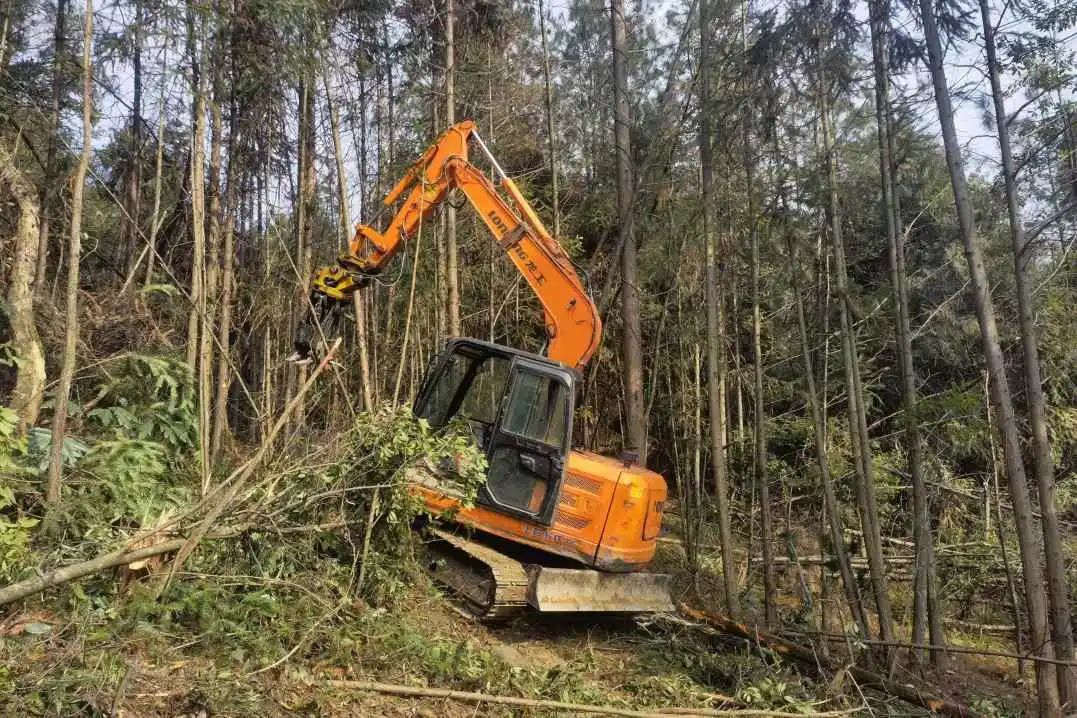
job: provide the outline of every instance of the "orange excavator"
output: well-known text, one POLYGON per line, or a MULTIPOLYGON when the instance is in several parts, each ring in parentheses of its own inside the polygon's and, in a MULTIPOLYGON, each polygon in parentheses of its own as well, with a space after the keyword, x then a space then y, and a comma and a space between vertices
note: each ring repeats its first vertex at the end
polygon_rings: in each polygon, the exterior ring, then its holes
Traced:
MULTIPOLYGON (((651 612, 672 610, 667 575, 644 571, 655 553, 667 491, 664 478, 640 465, 631 453, 617 459, 570 447, 576 387, 602 336, 598 310, 561 245, 550 235, 518 188, 497 163, 469 120, 452 126, 415 162, 383 201, 386 209, 403 201, 383 231, 359 224, 347 252, 332 266, 319 269, 313 278, 311 300, 317 311, 348 302, 352 294, 380 273, 401 247, 456 189, 467 199, 542 303, 548 340, 544 356, 476 339, 452 338, 429 367, 414 405, 414 415, 439 428, 455 418, 466 418, 488 463, 487 479, 471 507, 462 507, 449 468, 419 464, 409 474, 410 486, 434 515, 452 515, 451 524, 441 522, 429 530, 428 554, 435 579, 449 590, 471 617, 500 620, 531 608, 541 611, 651 612), (489 177, 468 160, 472 141, 489 160, 506 200, 489 177)), ((297 342, 297 354, 310 355, 309 343, 297 342)))

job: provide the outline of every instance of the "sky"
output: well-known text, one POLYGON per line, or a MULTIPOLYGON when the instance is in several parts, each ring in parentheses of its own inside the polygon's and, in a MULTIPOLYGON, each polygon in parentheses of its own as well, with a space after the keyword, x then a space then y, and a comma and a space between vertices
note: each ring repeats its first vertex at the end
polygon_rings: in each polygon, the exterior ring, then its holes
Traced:
MULTIPOLYGON (((984 70, 982 41, 978 35, 948 51, 947 74, 954 97, 955 117, 959 138, 964 149, 967 171, 989 177, 997 175, 999 150, 994 133, 985 126, 984 117, 974 98, 989 93, 990 89, 984 70)), ((111 84, 116 88, 119 99, 99 90, 96 100, 99 117, 94 133, 96 147, 107 143, 117 127, 128 120, 132 85, 130 68, 125 62, 112 65, 111 84)), ((101 4, 95 11, 96 34, 99 39, 104 33, 117 32, 130 18, 131 9, 128 3, 101 4)), ((182 117, 183 109, 176 107, 176 103, 184 102, 186 89, 181 56, 176 53, 167 90, 173 109, 169 116, 182 117)), ((930 87, 930 77, 923 65, 918 65, 894 81, 908 88, 921 84, 930 87)), ((938 118, 930 92, 924 94, 921 127, 938 133, 938 118)), ((51 23, 39 21, 31 31, 30 47, 46 47, 51 41, 51 23)), ((547 5, 554 25, 565 22, 569 0, 555 0, 547 5)), ((147 123, 156 124, 158 90, 150 88, 144 101, 147 123)), ((899 17, 895 21, 908 33, 918 37, 920 29, 912 19, 899 17)), ((346 165, 351 171, 356 167, 356 151, 353 143, 346 138, 346 165)), ((671 0, 657 0, 657 5, 649 8, 659 20, 667 16, 663 6, 676 7, 671 0)), ((143 61, 155 69, 159 59, 151 47, 143 61)), ((79 121, 78 108, 71 108, 67 120, 76 128, 79 121)), ((1003 24, 1003 31, 1022 30, 1022 26, 1007 19, 1003 24)), ((1019 94, 1008 99, 1007 106, 1011 109, 1020 104, 1024 97, 1019 94)), ((682 28, 668 26, 661 31, 675 37, 682 28)), ((1077 35, 1068 38, 1068 46, 1077 52, 1077 35)), ((352 216, 359 220, 359 208, 353 199, 352 216)), ((349 183, 357 195, 357 182, 353 177, 349 183)), ((858 3, 858 14, 864 15, 864 3, 858 3)), ((971 17, 976 24, 979 20, 979 13, 971 17)), ((78 136, 77 129, 71 136, 78 136)))

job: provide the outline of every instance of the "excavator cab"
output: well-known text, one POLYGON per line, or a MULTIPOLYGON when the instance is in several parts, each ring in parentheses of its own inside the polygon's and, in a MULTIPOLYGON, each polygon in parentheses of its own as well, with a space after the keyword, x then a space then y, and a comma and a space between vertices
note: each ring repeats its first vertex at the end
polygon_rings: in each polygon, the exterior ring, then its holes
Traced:
POLYGON ((478 503, 494 511, 548 527, 552 523, 564 477, 571 439, 575 373, 566 366, 531 353, 472 339, 453 339, 431 365, 414 407, 414 413, 438 429, 456 417, 468 420, 478 446, 488 459, 488 477, 477 498, 478 503))

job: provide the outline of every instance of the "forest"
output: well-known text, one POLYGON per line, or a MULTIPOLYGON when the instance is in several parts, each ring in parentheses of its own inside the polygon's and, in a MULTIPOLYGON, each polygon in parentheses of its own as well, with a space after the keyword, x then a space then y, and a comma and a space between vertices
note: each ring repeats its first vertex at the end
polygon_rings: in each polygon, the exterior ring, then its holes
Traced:
MULTIPOLYGON (((738 716, 1049 716, 1077 714, 1073 597, 1077 592, 1077 108, 1077 1, 1059 0, 118 0, 0 0, 0 715, 27 716, 738 716), (641 569, 667 577, 671 609, 616 615, 525 610, 497 623, 463 616, 428 557, 432 544, 472 545, 475 516, 498 516, 495 475, 542 476, 543 507, 510 510, 528 537, 512 549, 550 550, 571 492, 593 482, 582 470, 611 472, 615 488, 651 481, 641 569), (490 383, 490 419, 459 421, 460 397, 439 422, 427 407, 468 350, 511 358, 512 381, 543 376, 562 403, 563 441, 521 439, 513 391, 490 383), (469 163, 453 154, 440 179, 421 168, 469 120, 469 163), (457 504, 435 511, 415 472, 447 475, 457 504), (590 307, 592 345, 574 355, 561 350, 590 307), (549 300, 551 269, 576 292, 567 311, 549 300), (541 275, 521 248, 551 260, 541 275)), ((605 543, 571 566, 601 581, 633 580, 625 565, 598 565, 605 543)))

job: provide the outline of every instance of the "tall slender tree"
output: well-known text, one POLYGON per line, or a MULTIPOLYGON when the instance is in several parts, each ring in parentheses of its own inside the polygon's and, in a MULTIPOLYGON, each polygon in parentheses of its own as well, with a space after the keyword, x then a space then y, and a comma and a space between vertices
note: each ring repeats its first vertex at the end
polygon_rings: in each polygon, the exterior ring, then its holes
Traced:
MULTIPOLYGON (((190 60, 190 82, 192 97, 192 110, 190 152, 190 171, 192 258, 190 286, 191 308, 188 316, 186 358, 188 364, 199 378, 200 338, 206 329, 205 322, 208 304, 206 293, 205 172, 205 132, 206 98, 202 68, 202 51, 199 39, 205 21, 195 19, 201 16, 196 0, 188 0, 186 10, 187 50, 190 60)), ((208 388, 199 381, 198 390, 199 463, 203 495, 208 492, 210 472, 209 452, 210 448, 208 388)))
MULTIPOLYGON (((990 398, 996 409, 997 424, 1020 549, 1031 640, 1044 656, 1053 657, 1054 651, 1049 633, 1046 590, 1041 562, 1042 554, 1028 490, 1012 398, 1006 373, 988 275, 984 263, 960 146, 958 141, 937 18, 931 0, 918 0, 928 53, 928 67, 931 74, 959 228, 965 255, 990 385, 990 398)), ((1050 718, 1061 715, 1055 664, 1036 661, 1037 692, 1040 715, 1050 718)))
MULTIPOLYGON (((455 207, 451 202, 446 209, 446 223, 445 230, 448 330, 452 336, 461 336, 459 273, 458 262, 457 225, 455 207)), ((445 120, 447 125, 456 123, 455 62, 455 32, 456 12, 454 0, 445 0, 445 120)))
POLYGON ((752 304, 753 410, 753 477, 760 501, 761 551, 764 591, 764 614, 767 625, 775 625, 778 621, 776 600, 777 592, 772 543, 773 532, 767 463, 766 402, 764 391, 764 368, 762 348, 762 332, 760 246, 760 223, 755 172, 757 159, 754 144, 754 113, 751 95, 755 89, 755 78, 748 63, 749 45, 748 21, 751 9, 749 0, 742 7, 742 36, 741 69, 745 92, 742 117, 743 162, 749 226, 750 264, 752 304))
POLYGON ((130 126, 131 151, 129 157, 124 179, 125 188, 124 193, 125 216, 122 229, 124 239, 120 244, 127 256, 126 265, 126 276, 133 276, 138 260, 142 255, 139 247, 143 244, 140 225, 141 203, 143 129, 142 115, 143 97, 143 73, 142 62, 145 21, 143 2, 135 0, 135 22, 132 31, 132 73, 133 91, 130 126))
POLYGON ((631 144, 631 105, 628 95, 628 47, 627 28, 623 0, 610 0, 611 22, 614 112, 614 133, 616 161, 618 224, 621 266, 621 298, 623 381, 625 412, 625 443, 628 448, 639 453, 640 460, 645 463, 647 454, 642 361, 642 352, 637 249, 633 208, 634 190, 633 167, 631 144))
POLYGON ((813 427, 814 448, 827 523, 826 527, 831 549, 836 560, 850 613, 861 636, 870 636, 868 620, 859 591, 858 584, 853 574, 845 543, 842 517, 834 488, 834 481, 827 452, 827 437, 826 422, 815 377, 815 371, 799 278, 795 245, 791 236, 789 242, 792 261, 790 269, 804 374, 804 391, 813 427))
POLYGON ((59 132, 65 85, 66 27, 69 0, 57 0, 53 40, 52 103, 49 119, 49 130, 44 179, 41 189, 40 201, 39 240, 34 281, 35 291, 40 294, 44 289, 49 252, 49 244, 50 221, 58 187, 59 158, 58 154, 59 132))
POLYGON ((39 244, 39 206, 30 181, 19 168, 6 142, 0 142, 0 189, 14 198, 18 214, 15 226, 15 235, 11 241, 13 251, 6 295, 7 309, 13 342, 18 352, 15 383, 10 398, 10 405, 17 415, 17 434, 22 437, 37 421, 45 391, 46 369, 44 354, 34 315, 33 281, 39 244))
POLYGON ((1060 665, 1057 671, 1060 700, 1071 708, 1077 707, 1077 686, 1074 666, 1074 644, 1066 558, 1062 542, 1055 492, 1054 468, 1047 424, 1047 416, 1032 295, 1027 276, 1028 257, 1017 187, 1017 176, 1009 135, 1010 120, 1006 113, 1004 92, 1001 83, 1001 70, 996 47, 996 34, 988 0, 979 0, 999 147, 1014 263, 1014 284, 1017 297, 1019 327, 1024 363, 1024 376, 1029 422, 1032 434, 1034 468, 1041 518, 1052 637, 1057 658, 1072 665, 1060 665))
POLYGON ((821 86, 819 90, 820 132, 826 170, 830 233, 837 291, 850 439, 853 452, 857 499, 864 545, 867 550, 873 596, 876 604, 880 637, 884 642, 892 643, 894 638, 890 599, 881 540, 877 498, 875 494, 871 444, 868 435, 856 331, 853 325, 853 305, 848 282, 844 241, 843 216, 838 194, 836 161, 834 154, 828 90, 821 86))
POLYGON ((557 127, 554 98, 548 37, 546 12, 543 0, 538 0, 538 11, 543 59, 543 70, 544 92, 551 189, 551 200, 553 220, 553 237, 561 239, 561 222, 559 192, 557 127))
MULTIPOLYGON (((903 422, 908 471, 913 492, 913 521, 916 558, 912 643, 922 644, 929 624, 931 645, 945 645, 945 638, 938 604, 933 535, 921 457, 922 450, 917 407, 916 373, 913 360, 903 234, 895 193, 892 151, 888 36, 890 25, 890 8, 888 0, 873 0, 870 9, 870 26, 873 61, 877 137, 884 222, 888 241, 892 295, 894 306, 896 343, 901 384, 903 422)), ((944 654, 935 650, 931 655, 937 664, 944 660, 944 654)))
POLYGON ((708 412, 710 419, 710 443, 715 501, 717 508, 722 560, 724 598, 728 612, 735 617, 740 613, 738 580, 730 520, 729 492, 725 449, 725 416, 722 398, 722 384, 725 347, 722 332, 723 317, 720 308, 719 266, 717 221, 715 216, 714 159, 713 84, 711 78, 713 55, 712 46, 715 34, 712 3, 708 0, 699 0, 700 55, 699 94, 700 105, 698 138, 700 158, 700 194, 706 269, 706 325, 708 412))
POLYGON ((72 179, 71 196, 71 216, 69 236, 65 312, 65 336, 62 367, 55 397, 47 482, 47 501, 54 506, 60 502, 64 442, 70 395, 76 365, 79 332, 78 297, 80 270, 83 204, 85 181, 93 148, 93 40, 94 14, 92 0, 87 0, 84 9, 82 63, 82 142, 79 161, 72 179))

